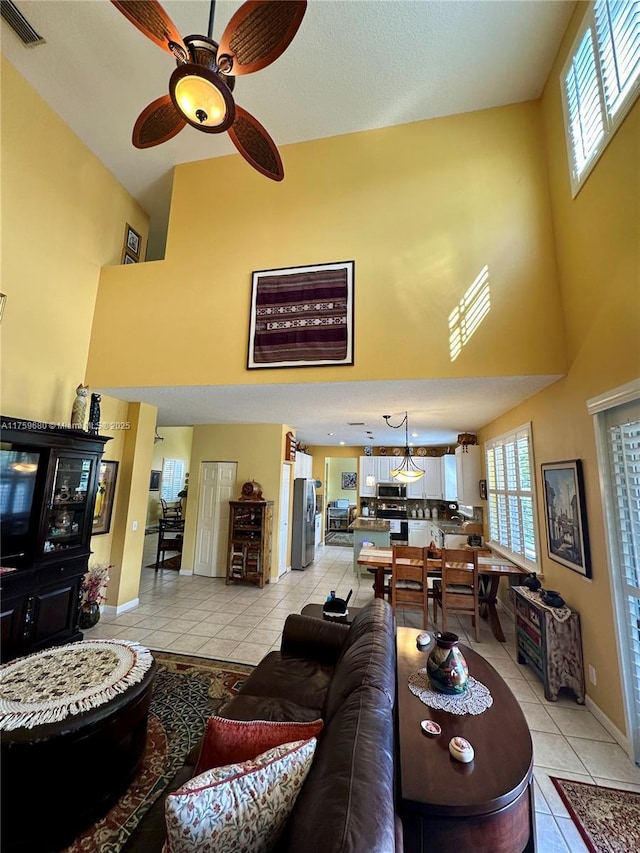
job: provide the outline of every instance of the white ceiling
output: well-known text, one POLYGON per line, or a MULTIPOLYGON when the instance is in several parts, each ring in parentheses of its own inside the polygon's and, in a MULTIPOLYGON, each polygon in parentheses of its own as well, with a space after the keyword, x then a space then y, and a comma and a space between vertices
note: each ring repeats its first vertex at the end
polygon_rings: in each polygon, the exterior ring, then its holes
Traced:
MULTIPOLYGON (((310 0, 301 28, 288 49, 270 68, 238 79, 234 94, 236 101, 260 120, 280 148, 286 173, 288 144, 539 98, 575 3, 564 0, 410 0, 310 0)), ((166 144, 141 151, 131 146, 131 128, 145 105, 166 92, 174 61, 130 24, 108 0, 15 0, 16 4, 47 44, 27 49, 3 20, 0 25, 0 47, 5 56, 139 202, 152 218, 148 258, 162 257, 168 217, 172 169, 175 164, 236 153, 226 134, 209 135, 188 127, 166 144)), ((310 444, 368 443, 362 429, 375 431, 375 445, 401 443, 399 434, 385 427, 381 414, 410 412, 410 424, 419 430, 418 444, 454 443, 457 432, 477 429, 558 377, 526 377, 485 380, 269 386, 241 390, 228 388, 101 389, 123 399, 145 400, 159 407, 159 424, 238 422, 286 422, 297 428, 300 439, 310 444), (366 421, 368 427, 344 429, 347 421, 366 421)), ((207 33, 210 0, 168 0, 162 4, 182 35, 207 33)), ((213 38, 218 38, 239 3, 235 0, 217 0, 213 38)))

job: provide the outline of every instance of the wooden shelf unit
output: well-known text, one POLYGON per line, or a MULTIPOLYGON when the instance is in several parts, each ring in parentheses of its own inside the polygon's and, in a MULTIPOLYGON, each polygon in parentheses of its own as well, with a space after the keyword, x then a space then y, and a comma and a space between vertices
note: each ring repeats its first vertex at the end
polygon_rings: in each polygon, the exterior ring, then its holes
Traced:
POLYGON ((573 610, 567 620, 561 622, 545 607, 528 597, 521 587, 514 586, 512 590, 516 616, 516 639, 518 664, 528 664, 543 682, 545 698, 549 701, 556 701, 560 688, 565 687, 572 689, 579 704, 584 704, 585 692, 580 620, 579 614, 573 610))
POLYGON ((273 515, 273 501, 230 501, 228 560, 226 584, 238 581, 257 584, 261 589, 270 579, 273 515))

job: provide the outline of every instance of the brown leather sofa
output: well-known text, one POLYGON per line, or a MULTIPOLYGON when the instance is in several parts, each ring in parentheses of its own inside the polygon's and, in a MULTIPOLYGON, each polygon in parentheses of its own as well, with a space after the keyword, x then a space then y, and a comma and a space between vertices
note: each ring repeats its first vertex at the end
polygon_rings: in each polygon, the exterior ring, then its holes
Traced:
MULTIPOLYGON (((395 811, 394 748, 394 711, 396 682, 395 621, 389 604, 378 598, 359 611, 350 627, 292 613, 286 620, 280 651, 268 653, 244 683, 239 695, 230 700, 219 713, 228 719, 249 720, 310 721, 322 716, 325 725, 319 739, 312 766, 276 851, 283 853, 402 853, 402 827, 395 811)), ((163 837, 163 803, 161 798, 140 824, 122 853, 148 853, 161 850, 163 837)), ((193 764, 187 764, 169 787, 174 790, 193 773, 193 764)))

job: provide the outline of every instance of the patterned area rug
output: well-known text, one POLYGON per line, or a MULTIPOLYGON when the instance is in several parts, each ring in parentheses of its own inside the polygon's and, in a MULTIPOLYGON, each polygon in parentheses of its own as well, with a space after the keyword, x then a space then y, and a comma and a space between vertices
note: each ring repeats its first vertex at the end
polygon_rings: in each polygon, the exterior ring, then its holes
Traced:
POLYGON ((352 547, 354 543, 353 533, 349 532, 329 531, 325 536, 325 545, 341 546, 352 547))
POLYGON ((149 720, 147 746, 143 768, 130 787, 105 817, 75 840, 65 853, 118 853, 145 814, 165 789, 175 774, 184 763, 187 755, 198 743, 208 717, 219 710, 230 697, 235 694, 254 667, 209 659, 153 651, 153 655, 158 665, 153 691, 149 720))
POLYGON ((640 793, 582 783, 554 777, 550 777, 587 847, 591 853, 629 853, 640 850, 640 793))

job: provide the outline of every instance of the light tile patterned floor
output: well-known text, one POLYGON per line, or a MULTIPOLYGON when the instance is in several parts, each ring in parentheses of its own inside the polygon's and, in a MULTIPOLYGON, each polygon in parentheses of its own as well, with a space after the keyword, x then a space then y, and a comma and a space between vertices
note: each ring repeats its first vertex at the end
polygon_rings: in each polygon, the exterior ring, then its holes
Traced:
MULTIPOLYGON (((86 638, 115 637, 136 640, 151 648, 251 664, 258 663, 269 650, 278 648, 283 624, 288 613, 299 612, 306 603, 322 603, 332 589, 342 598, 353 588, 352 607, 362 606, 372 598, 371 578, 355 578, 352 568, 352 548, 321 546, 314 563, 305 572, 291 572, 263 589, 239 584, 227 586, 224 579, 182 575, 170 570, 142 569, 139 607, 115 617, 103 615, 99 624, 85 633, 86 638)), ((463 641, 484 656, 503 677, 524 709, 534 744, 538 853, 586 853, 586 848, 549 778, 548 774, 640 792, 640 771, 586 707, 578 705, 570 692, 554 703, 546 701, 538 677, 527 667, 516 663, 514 627, 505 611, 500 612, 507 643, 497 643, 485 622, 481 624, 481 643, 475 644, 469 620, 462 617, 452 628, 463 641)), ((146 535, 143 567, 155 562, 156 535, 146 535)), ((398 624, 419 627, 420 614, 415 611, 398 612, 398 624)))

